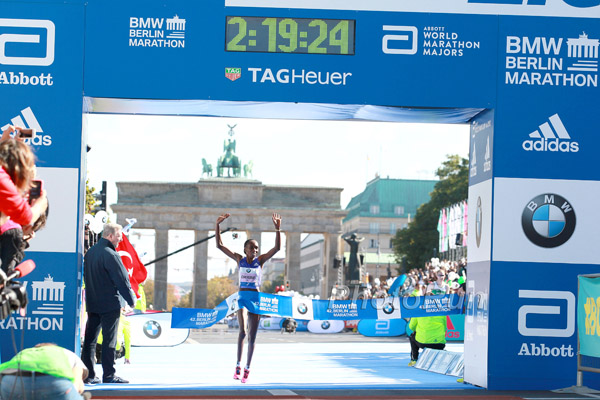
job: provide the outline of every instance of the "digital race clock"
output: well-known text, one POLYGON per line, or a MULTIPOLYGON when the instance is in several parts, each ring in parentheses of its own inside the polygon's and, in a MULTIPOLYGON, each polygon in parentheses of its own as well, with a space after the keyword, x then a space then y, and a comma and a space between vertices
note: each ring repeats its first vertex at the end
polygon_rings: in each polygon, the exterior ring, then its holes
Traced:
POLYGON ((355 24, 355 20, 325 19, 295 18, 255 17, 227 16, 226 21, 226 51, 239 52, 255 52, 321 54, 354 55, 355 24))

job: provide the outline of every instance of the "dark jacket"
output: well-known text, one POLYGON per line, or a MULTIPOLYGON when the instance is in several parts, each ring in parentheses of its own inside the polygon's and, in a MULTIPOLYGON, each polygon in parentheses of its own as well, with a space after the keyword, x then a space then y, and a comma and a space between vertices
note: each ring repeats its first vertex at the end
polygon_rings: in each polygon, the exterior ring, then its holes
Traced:
POLYGON ((91 247, 85 255, 84 264, 84 278, 85 286, 86 308, 88 312, 99 313, 104 313, 113 311, 124 307, 126 303, 133 307, 135 303, 135 298, 132 290, 127 272, 119 256, 111 242, 104 238, 101 238, 98 243, 91 247))

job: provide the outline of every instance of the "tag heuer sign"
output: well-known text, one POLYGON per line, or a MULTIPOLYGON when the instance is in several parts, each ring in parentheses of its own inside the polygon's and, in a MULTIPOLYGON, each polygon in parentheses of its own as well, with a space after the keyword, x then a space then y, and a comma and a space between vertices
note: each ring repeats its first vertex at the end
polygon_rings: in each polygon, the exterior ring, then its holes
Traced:
POLYGON ((225 68, 225 75, 229 80, 234 81, 240 78, 241 76, 241 68, 225 68))

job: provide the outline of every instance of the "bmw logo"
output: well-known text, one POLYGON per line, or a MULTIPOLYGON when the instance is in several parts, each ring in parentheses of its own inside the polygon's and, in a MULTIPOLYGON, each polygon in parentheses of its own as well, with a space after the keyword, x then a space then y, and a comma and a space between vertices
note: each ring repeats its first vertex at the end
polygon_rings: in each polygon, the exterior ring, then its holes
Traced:
POLYGON ((162 329, 159 323, 153 320, 150 320, 145 323, 143 327, 143 331, 146 336, 151 339, 155 339, 159 337, 161 335, 162 329))
POLYGON ((248 273, 251 273, 253 271, 250 269, 246 269, 247 274, 248 273))
POLYGON ((231 310, 235 310, 237 301, 238 300, 234 299, 231 304, 231 310))
POLYGON ((392 303, 388 303, 384 304, 382 309, 385 314, 392 314, 394 311, 394 307, 392 303))
POLYGON ((298 305, 297 310, 300 314, 306 314, 308 310, 308 307, 303 303, 302 303, 298 305))
POLYGON ((324 330, 326 330, 330 328, 330 322, 328 321, 323 321, 321 325, 321 328, 324 330))
POLYGON ((478 248, 479 248, 481 240, 482 228, 482 208, 481 199, 479 196, 477 200, 477 205, 475 219, 475 228, 476 244, 478 248))
POLYGON ((525 234, 531 242, 541 247, 548 248, 558 247, 568 241, 574 232, 576 224, 576 218, 574 210, 569 202, 560 195, 551 193, 545 193, 537 196, 530 200, 525 207, 522 214, 522 226, 525 234))

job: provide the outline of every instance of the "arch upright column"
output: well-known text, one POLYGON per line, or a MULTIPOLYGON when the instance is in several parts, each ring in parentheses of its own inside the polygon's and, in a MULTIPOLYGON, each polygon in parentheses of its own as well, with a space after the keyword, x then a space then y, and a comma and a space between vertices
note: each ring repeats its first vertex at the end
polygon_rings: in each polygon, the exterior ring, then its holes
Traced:
MULTIPOLYGON (((166 258, 155 263, 154 284, 154 309, 159 310, 166 309, 167 307, 168 270, 168 259, 166 258)), ((157 258, 168 254, 168 229, 155 229, 155 255, 157 258)))
MULTIPOLYGON (((202 242, 204 243, 199 244, 194 247, 194 260, 193 277, 192 300, 192 308, 207 308, 207 275, 208 253, 208 241, 202 242)), ((195 242, 197 242, 208 237, 208 231, 202 231, 194 230, 195 242)))
POLYGON ((289 280, 291 290, 300 291, 300 270, 301 234, 296 232, 286 232, 286 255, 285 276, 285 280, 289 280))

